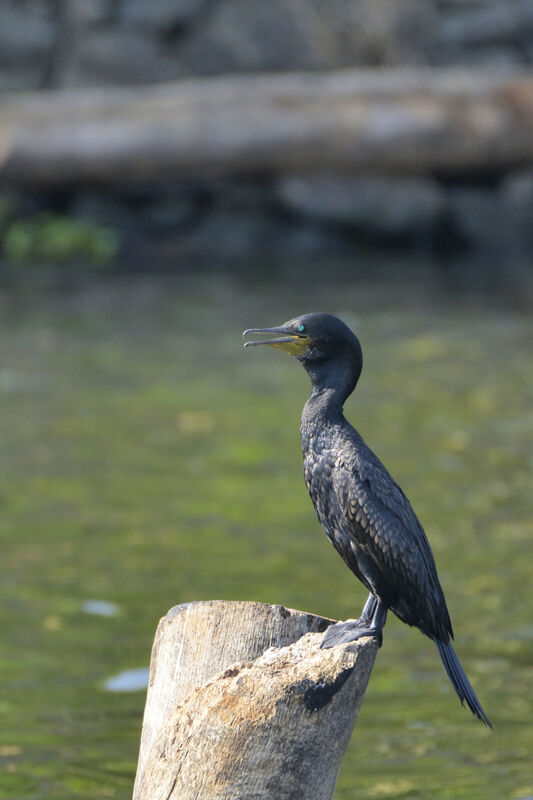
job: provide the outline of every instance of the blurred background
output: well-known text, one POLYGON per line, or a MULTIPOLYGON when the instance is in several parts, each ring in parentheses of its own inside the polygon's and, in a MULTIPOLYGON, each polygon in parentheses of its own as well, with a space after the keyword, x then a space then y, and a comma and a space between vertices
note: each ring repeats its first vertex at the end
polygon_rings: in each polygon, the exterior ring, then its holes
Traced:
POLYGON ((531 527, 533 188, 533 0, 268 0, 1 0, 0 9, 0 347, 2 569, 0 573, 0 798, 64 800, 132 796, 151 641, 159 618, 174 604, 197 599, 243 599, 279 603, 339 619, 357 615, 366 593, 335 553, 318 525, 303 483, 298 426, 309 383, 299 364, 277 352, 242 351, 241 331, 320 309, 340 315, 362 339, 366 367, 346 414, 404 487, 429 534, 454 624, 458 654, 495 728, 490 733, 459 707, 431 641, 391 618, 337 787, 336 800, 403 798, 533 798, 532 749, 533 612, 531 527))

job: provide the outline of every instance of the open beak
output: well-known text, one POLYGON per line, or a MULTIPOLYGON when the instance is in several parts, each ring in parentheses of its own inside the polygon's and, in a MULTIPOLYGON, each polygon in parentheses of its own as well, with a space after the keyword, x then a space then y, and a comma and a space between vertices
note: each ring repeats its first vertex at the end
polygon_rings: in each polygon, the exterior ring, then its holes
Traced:
POLYGON ((248 329, 244 331, 243 337, 253 333, 270 334, 280 334, 276 338, 257 340, 259 341, 247 341, 243 347, 263 345, 268 345, 281 350, 293 356, 303 355, 311 342, 311 338, 307 336, 294 333, 282 325, 277 327, 258 329, 248 329))

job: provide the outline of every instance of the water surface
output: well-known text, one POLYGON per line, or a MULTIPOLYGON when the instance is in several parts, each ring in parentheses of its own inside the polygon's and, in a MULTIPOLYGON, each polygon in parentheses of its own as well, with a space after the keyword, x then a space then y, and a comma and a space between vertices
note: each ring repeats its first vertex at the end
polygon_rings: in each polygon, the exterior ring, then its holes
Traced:
POLYGON ((297 362, 272 349, 242 351, 240 333, 246 327, 272 325, 313 309, 339 313, 359 333, 365 356, 363 376, 345 411, 410 496, 431 540, 455 628, 457 651, 495 728, 491 733, 461 708, 431 642, 391 617, 336 791, 336 800, 402 798, 520 798, 532 794, 533 567, 531 529, 531 328, 527 314, 495 296, 455 293, 421 276, 393 275, 377 283, 325 268, 316 274, 263 280, 212 273, 177 280, 140 278, 82 285, 65 291, 6 292, 1 296, 0 349, 0 400, 2 417, 0 631, 0 798, 64 800, 131 796, 145 693, 105 691, 105 680, 122 672, 146 667, 157 620, 173 605, 194 599, 245 599, 278 603, 337 618, 356 616, 366 595, 320 531, 302 481, 298 429, 300 411, 308 392, 307 377, 297 362), (96 599, 120 610, 118 614, 86 613, 87 603, 96 599))

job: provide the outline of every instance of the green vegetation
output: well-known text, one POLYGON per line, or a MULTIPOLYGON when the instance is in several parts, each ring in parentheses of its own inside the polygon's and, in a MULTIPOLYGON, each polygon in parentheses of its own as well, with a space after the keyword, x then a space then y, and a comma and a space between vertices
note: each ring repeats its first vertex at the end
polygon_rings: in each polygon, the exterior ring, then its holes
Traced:
MULTIPOLYGON (((116 231, 84 221, 48 212, 42 212, 30 218, 9 221, 4 213, 4 225, 0 224, 1 237, 0 243, 5 256, 12 263, 32 264, 41 262, 55 264, 69 264, 80 262, 94 266, 105 266, 113 262, 119 251, 120 239, 116 231)), ((2 222, 2 211, 0 207, 0 223, 2 222)))
POLYGON ((144 702, 144 693, 112 694, 103 691, 103 680, 123 669, 147 666, 156 622, 173 604, 201 598, 251 599, 288 605, 335 617, 356 616, 366 593, 329 545, 316 520, 302 480, 298 430, 300 410, 308 391, 307 377, 297 363, 277 352, 242 350, 240 334, 245 327, 276 324, 300 312, 322 309, 337 312, 357 329, 366 355, 363 376, 346 412, 402 484, 428 530, 454 622, 457 652, 495 728, 492 734, 460 707, 431 642, 393 618, 389 619, 353 741, 342 770, 335 800, 409 798, 513 800, 533 794, 530 762, 533 664, 530 453, 532 379, 528 319, 490 305, 485 298, 462 306, 458 299, 403 288, 391 300, 374 287, 337 280, 328 266, 328 285, 238 285, 233 279, 212 275, 171 282, 95 284, 60 298, 30 295, 26 302, 0 296, 0 400, 2 408, 0 634, 0 798, 16 800, 130 799, 144 702), (118 603, 121 614, 108 618, 83 614, 82 603, 92 598, 118 603))

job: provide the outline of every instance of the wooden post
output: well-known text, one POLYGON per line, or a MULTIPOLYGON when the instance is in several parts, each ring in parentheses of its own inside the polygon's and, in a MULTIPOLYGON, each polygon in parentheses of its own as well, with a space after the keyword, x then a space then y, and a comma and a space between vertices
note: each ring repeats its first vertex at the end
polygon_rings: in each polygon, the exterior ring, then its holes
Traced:
POLYGON ((153 647, 148 691, 133 800, 307 800, 331 800, 340 764, 358 714, 377 651, 377 642, 373 637, 330 649, 320 650, 322 633, 332 620, 281 607, 251 602, 208 601, 181 605, 171 609, 158 626, 153 647))

